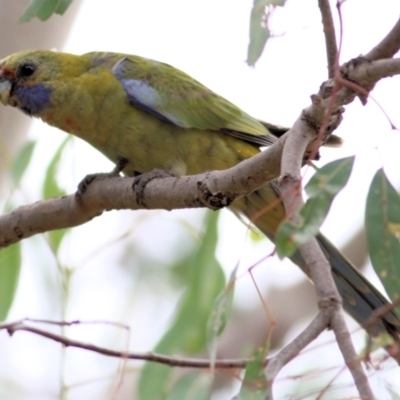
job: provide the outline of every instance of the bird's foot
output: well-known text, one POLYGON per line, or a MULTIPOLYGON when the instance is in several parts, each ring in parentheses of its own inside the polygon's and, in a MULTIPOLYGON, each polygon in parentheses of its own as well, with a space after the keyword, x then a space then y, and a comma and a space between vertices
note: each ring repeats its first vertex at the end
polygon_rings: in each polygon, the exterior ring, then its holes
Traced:
POLYGON ((129 161, 125 158, 120 157, 117 162, 115 167, 111 172, 107 173, 100 173, 90 174, 84 177, 80 183, 79 182, 76 194, 76 197, 80 198, 85 192, 86 191, 88 186, 96 179, 100 177, 108 177, 119 176, 129 161))
POLYGON ((135 191, 136 200, 139 205, 143 207, 147 207, 144 200, 144 190, 146 186, 151 180, 159 178, 174 177, 175 175, 167 171, 159 169, 154 169, 150 171, 136 176, 132 185, 132 189, 135 191))

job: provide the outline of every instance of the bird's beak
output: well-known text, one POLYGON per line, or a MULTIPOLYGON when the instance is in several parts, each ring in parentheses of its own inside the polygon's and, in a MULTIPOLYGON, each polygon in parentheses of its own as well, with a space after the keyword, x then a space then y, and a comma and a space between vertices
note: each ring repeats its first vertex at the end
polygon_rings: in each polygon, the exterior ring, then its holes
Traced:
POLYGON ((8 101, 12 87, 12 85, 10 81, 4 76, 3 71, 0 70, 0 100, 3 105, 8 105, 8 101))

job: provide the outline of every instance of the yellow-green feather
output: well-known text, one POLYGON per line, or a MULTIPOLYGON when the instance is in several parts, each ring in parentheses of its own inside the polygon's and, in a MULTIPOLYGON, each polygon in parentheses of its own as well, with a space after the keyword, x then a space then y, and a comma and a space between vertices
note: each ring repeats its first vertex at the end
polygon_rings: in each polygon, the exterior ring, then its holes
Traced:
MULTIPOLYGON (((115 162, 122 156, 128 160, 124 173, 133 175, 137 172, 144 173, 155 168, 174 171, 183 174, 195 174, 210 170, 219 170, 229 168, 259 152, 257 144, 264 144, 263 140, 253 141, 248 138, 267 135, 269 131, 259 122, 181 71, 167 65, 135 56, 111 53, 90 53, 82 56, 44 51, 29 51, 16 54, 0 61, 0 71, 5 74, 1 79, 11 79, 13 86, 18 85, 22 88, 39 86, 51 89, 51 102, 34 115, 45 121, 85 140, 115 162), (185 128, 161 118, 132 104, 123 84, 123 79, 143 81, 156 92, 155 111, 175 117, 184 124, 185 128), (27 61, 32 61, 38 68, 34 75, 25 79, 18 79, 18 66, 27 61)), ((373 310, 388 304, 370 283, 353 271, 353 267, 321 236, 319 241, 330 258, 336 282, 343 298, 346 309, 361 323, 374 314, 373 310)), ((254 223, 268 236, 272 239, 285 214, 279 195, 270 183, 259 190, 234 202, 232 206, 237 212, 247 215, 250 219, 257 215, 254 223)), ((379 331, 385 330, 398 340, 400 330, 397 315, 393 312, 391 318, 383 316, 375 327, 379 331)), ((9 84, 0 86, 2 102, 23 108, 23 99, 19 99, 9 84)), ((307 272, 307 267, 299 257, 294 261, 307 272)))
POLYGON ((223 129, 232 130, 258 136, 269 135, 268 129, 255 119, 224 98, 218 95, 185 73, 167 64, 136 56, 107 53, 88 53, 93 59, 94 65, 99 65, 111 68, 122 60, 124 64, 117 78, 139 80, 146 83, 157 92, 162 102, 154 109, 161 114, 173 115, 182 122, 182 126, 190 128, 218 130, 223 129))

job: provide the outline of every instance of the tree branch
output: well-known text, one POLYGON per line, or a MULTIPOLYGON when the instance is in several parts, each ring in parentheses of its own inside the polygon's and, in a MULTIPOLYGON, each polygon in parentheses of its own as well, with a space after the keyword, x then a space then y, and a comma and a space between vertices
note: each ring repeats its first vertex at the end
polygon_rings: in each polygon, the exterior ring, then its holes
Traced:
MULTIPOLYGON (((202 369, 207 368, 211 368, 211 362, 206 359, 200 359, 169 356, 150 352, 144 353, 128 352, 113 350, 87 343, 83 343, 42 329, 27 325, 24 320, 17 321, 0 325, 0 330, 6 330, 10 336, 19 331, 24 331, 32 333, 57 342, 67 347, 71 347, 83 349, 107 356, 128 359, 155 362, 173 367, 183 367, 198 368, 202 369)), ((243 369, 251 359, 247 358, 240 359, 216 360, 213 364, 215 368, 224 369, 243 369)))
POLYGON ((298 335, 295 339, 283 348, 274 356, 269 359, 266 369, 266 374, 271 383, 276 377, 282 368, 293 359, 308 345, 320 335, 326 328, 330 320, 330 315, 320 312, 308 326, 305 330, 298 335))
POLYGON ((375 60, 389 58, 393 57, 400 49, 400 18, 391 30, 383 40, 373 48, 370 52, 365 55, 365 58, 369 60, 375 60))
MULTIPOLYGON (((253 191, 262 186, 267 182, 278 177, 280 173, 280 160, 283 147, 286 137, 282 137, 265 151, 227 170, 208 172, 194 176, 172 177, 152 180, 146 185, 145 192, 146 205, 148 209, 163 209, 170 210, 174 209, 208 207, 215 210, 228 205, 237 198, 253 191)), ((37 202, 30 205, 20 207, 13 211, 0 217, 0 248, 2 248, 39 233, 81 225, 100 215, 105 211, 127 209, 137 210, 144 208, 137 204, 134 191, 132 189, 133 178, 109 177, 100 177, 93 181, 82 196, 71 195, 37 202)))
MULTIPOLYGON (((300 246, 299 250, 309 270, 309 275, 314 283, 319 301, 321 320, 326 321, 332 328, 346 364, 352 375, 361 398, 373 400, 374 396, 370 387, 367 376, 361 365, 351 341, 350 333, 345 323, 342 311, 342 300, 332 277, 330 265, 323 253, 315 238, 300 246)), ((312 106, 307 110, 303 111, 303 118, 298 118, 294 125, 292 134, 289 134, 282 154, 282 162, 281 166, 282 176, 280 183, 280 189, 283 194, 282 198, 290 220, 295 223, 299 223, 299 217, 297 213, 304 203, 301 194, 301 177, 300 170, 302 166, 302 155, 312 139, 313 133, 312 127, 309 123, 308 112, 312 112, 315 107, 314 115, 322 115, 317 111, 325 103, 315 98, 312 106)), ((320 123, 321 131, 319 135, 324 136, 323 127, 333 125, 328 123, 329 117, 329 112, 320 123)), ((332 108, 336 98, 330 98, 325 110, 332 108)), ((338 92, 334 86, 332 92, 335 97, 338 92)))
POLYGON ((334 78, 335 68, 338 62, 337 58, 338 56, 338 50, 336 40, 335 29, 333 21, 331 8, 328 0, 318 0, 318 4, 321 12, 323 28, 325 38, 326 50, 328 66, 328 78, 334 78))

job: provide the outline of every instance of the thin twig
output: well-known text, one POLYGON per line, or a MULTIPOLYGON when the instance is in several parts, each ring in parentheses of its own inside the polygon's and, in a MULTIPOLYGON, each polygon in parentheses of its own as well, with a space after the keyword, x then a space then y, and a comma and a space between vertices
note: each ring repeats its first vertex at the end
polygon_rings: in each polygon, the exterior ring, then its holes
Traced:
POLYGON ((326 49, 328 66, 328 74, 329 78, 333 78, 338 59, 337 61, 338 50, 336 41, 335 28, 334 26, 331 8, 328 0, 318 0, 318 2, 322 18, 323 29, 325 38, 326 49))
POLYGON ((368 53, 364 56, 369 60, 375 60, 389 58, 393 57, 400 49, 400 18, 391 30, 381 42, 377 45, 368 53))
POLYGON ((266 375, 271 381, 275 379, 280 370, 290 361, 294 358, 310 343, 319 336, 319 334, 325 330, 331 317, 325 313, 319 312, 312 322, 291 342, 281 349, 278 353, 268 360, 268 364, 266 370, 266 375))
MULTIPOLYGON (((23 320, 0 325, 0 330, 6 330, 11 335, 18 331, 24 331, 33 333, 59 343, 67 347, 75 347, 107 356, 125 359, 149 361, 175 367, 206 368, 211 368, 211 363, 209 360, 169 356, 149 352, 147 353, 137 353, 122 351, 118 351, 105 348, 87 343, 83 343, 54 333, 25 324, 23 320)), ((245 368, 250 359, 245 358, 241 359, 221 360, 216 360, 214 364, 215 368, 226 369, 245 368)))
POLYGON ((373 400, 375 397, 370 386, 367 376, 353 345, 350 334, 342 312, 337 312, 333 314, 331 325, 333 330, 339 347, 345 361, 345 363, 351 373, 361 398, 367 400, 373 400))

